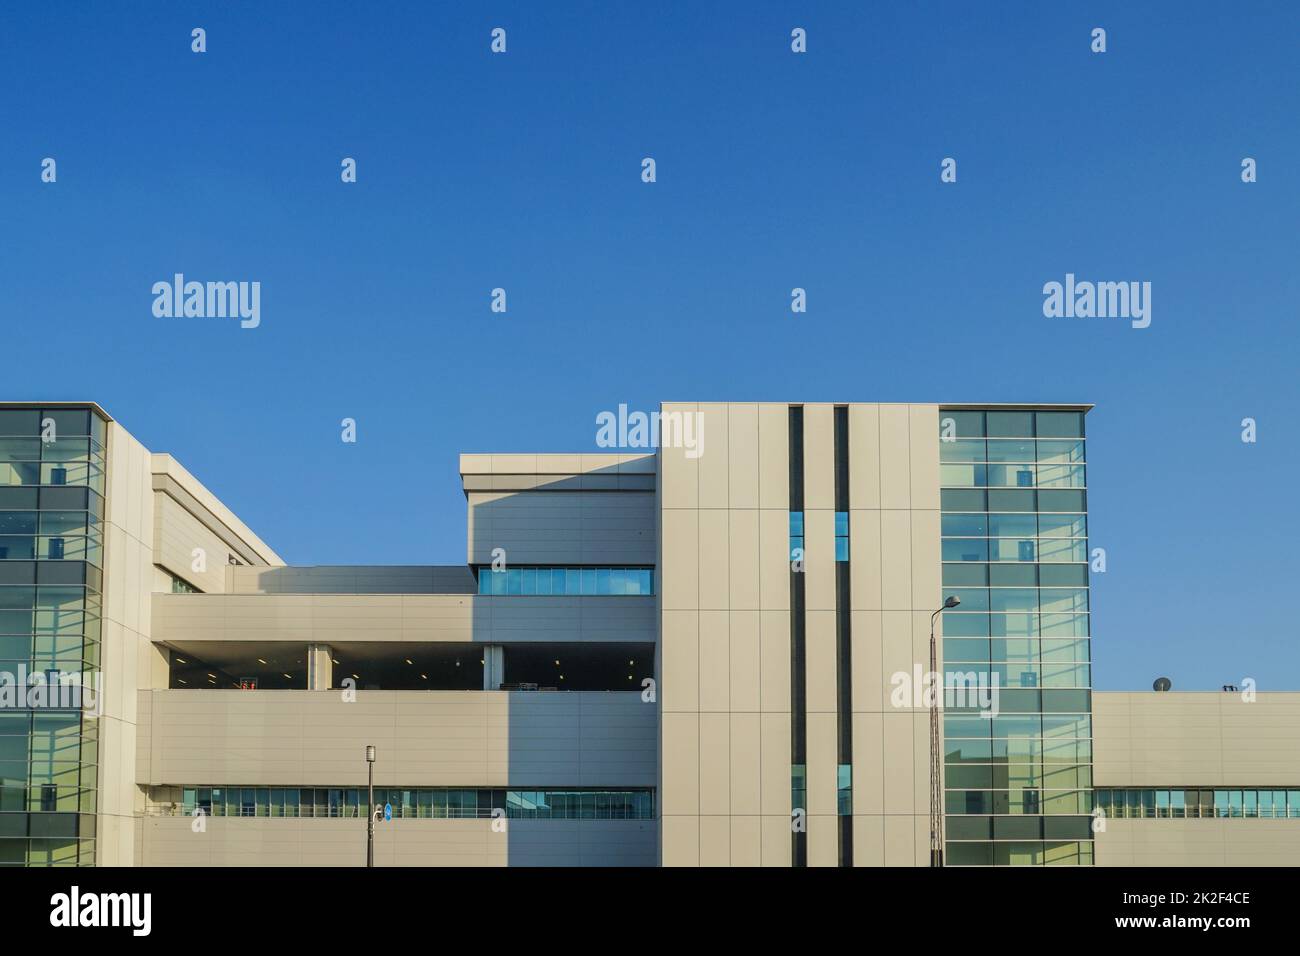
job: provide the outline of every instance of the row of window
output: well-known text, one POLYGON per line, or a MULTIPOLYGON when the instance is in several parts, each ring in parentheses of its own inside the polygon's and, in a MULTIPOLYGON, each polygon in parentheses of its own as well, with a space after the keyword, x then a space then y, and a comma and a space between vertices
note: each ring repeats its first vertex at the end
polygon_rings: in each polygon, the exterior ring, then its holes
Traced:
POLYGON ((95 861, 95 840, 91 838, 83 839, 63 837, 59 838, 0 838, 0 867, 49 866, 93 866, 95 861))
POLYGON ((92 487, 100 495, 104 490, 104 468, 101 464, 90 462, 70 462, 52 463, 0 462, 0 486, 71 486, 76 485, 92 487))
POLYGON ((1042 714, 1047 715, 1080 713, 1090 709, 1090 691, 1086 688, 1050 688, 998 687, 997 697, 993 699, 991 686, 987 682, 983 686, 969 684, 950 693, 945 689, 945 710, 958 717, 973 712, 987 712, 994 709, 1004 715, 1042 714))
POLYGON ((944 741, 945 763, 1024 763, 1041 762, 1045 764, 1079 762, 1089 762, 1092 755, 1092 740, 1075 738, 1045 739, 1032 738, 967 739, 944 741))
POLYGON ((653 570, 649 568, 560 568, 530 567, 495 570, 488 566, 477 567, 479 595, 639 595, 653 595, 653 570))
POLYGON ((944 772, 945 789, 984 791, 1023 788, 1047 791, 1073 791, 1090 789, 1093 785, 1091 768, 1087 765, 1079 766, 1048 764, 1041 767, 1032 762, 1023 764, 975 765, 947 765, 944 772))
POLYGON ((1042 738, 1045 746, 1048 738, 1091 739, 1091 714, 1086 708, 1075 714, 1006 714, 988 718, 949 714, 943 716, 945 741, 969 739, 976 740, 1014 738, 1042 738))
POLYGON ((1089 866, 1094 862, 1093 843, 1089 841, 1067 842, 1027 842, 1023 841, 979 842, 946 842, 944 862, 946 866, 1047 866, 1056 865, 1089 866))
POLYGON ((1300 789, 1128 789, 1098 789, 1095 794, 1095 807, 1105 815, 1114 818, 1280 818, 1300 819, 1300 789))
POLYGON ((104 455, 103 448, 99 443, 89 438, 64 437, 57 436, 48 442, 38 438, 0 437, 0 462, 67 462, 97 459, 102 466, 104 455))
POLYGON ((0 535, 0 560, 79 560, 88 561, 97 566, 102 567, 103 546, 100 537, 36 536, 0 535))
POLYGON ((38 438, 51 435, 59 439, 76 436, 90 436, 101 448, 106 441, 107 426, 104 420, 87 408, 12 408, 0 409, 0 437, 29 437, 38 438))
POLYGON ((968 663, 989 662, 994 663, 1059 665, 1090 662, 1090 654, 1087 638, 1054 639, 1050 638, 960 638, 944 637, 944 656, 950 667, 959 669, 968 663))
POLYGON ((84 535, 99 536, 98 520, 87 511, 34 511, 0 511, 0 535, 84 535))
POLYGON ((1041 521, 1043 513, 1077 514, 1086 512, 1086 491, 1082 489, 1048 489, 1036 490, 1021 488, 993 489, 969 488, 941 488, 941 509, 947 513, 996 512, 1038 512, 1041 521))
POLYGON ((41 511, 66 512, 75 511, 90 512, 96 521, 101 520, 104 514, 104 499, 101 493, 82 487, 28 487, 10 486, 0 483, 0 512, 26 512, 41 511))
POLYGON ((946 538, 941 541, 941 555, 944 562, 971 563, 1023 563, 1074 564, 1086 563, 1089 558, 1086 538, 946 538))
POLYGON ((1026 588, 954 588, 945 590, 947 594, 958 597, 961 603, 957 612, 949 612, 954 617, 963 612, 1048 613, 1071 614, 1083 614, 1089 612, 1089 592, 1087 587, 1064 588, 1060 587, 1026 588))
POLYGON ((1037 637, 1059 639, 1072 637, 1087 638, 1089 634, 1088 614, 1028 613, 959 613, 949 611, 943 615, 943 632, 946 640, 951 637, 982 638, 1032 638, 1037 637))
MULTIPOLYGON (((1090 688, 1090 665, 1086 663, 1042 664, 1031 662, 1008 664, 993 664, 987 661, 955 663, 949 654, 950 663, 945 672, 945 688, 960 688, 969 687, 1011 689, 1059 688, 1090 688)), ((954 695, 948 694, 949 707, 953 706, 954 695)))
POLYGON ((989 437, 1022 438, 1084 438, 1084 413, 1079 411, 994 411, 941 409, 939 416, 939 430, 941 442, 952 438, 989 437))
MULTIPOLYGON (((805 536, 804 513, 800 511, 791 511, 789 515, 789 544, 791 561, 801 560, 804 555, 805 536)), ((849 516, 847 512, 834 512, 834 541, 836 562, 847 562, 849 558, 849 516)))
POLYGON ((80 613, 86 611, 97 614, 100 604, 99 595, 85 587, 67 586, 44 586, 0 585, 0 612, 9 609, 18 610, 23 609, 40 611, 80 613))
MULTIPOLYGON (((392 818, 423 819, 492 818, 494 810, 503 810, 507 818, 528 819, 555 819, 646 820, 654 818, 654 792, 650 790, 602 790, 580 789, 542 790, 438 788, 374 788, 375 806, 391 806, 392 818)), ((367 788, 313 788, 215 787, 184 786, 179 811, 190 816, 199 812, 210 816, 348 818, 364 817, 369 798, 367 788)))
POLYGON ((940 441, 940 463, 1012 463, 1066 465, 1084 464, 1085 458, 1085 444, 1082 440, 966 439, 955 439, 951 441, 940 441))
POLYGON ((945 538, 983 538, 987 537, 1036 538, 1087 538, 1087 514, 1044 514, 1016 512, 1006 513, 943 514, 941 520, 941 535, 945 538))
POLYGON ((1087 486, 1084 466, 1016 464, 1009 465, 981 464, 943 464, 940 469, 940 482, 943 487, 974 488, 986 487, 995 488, 1009 488, 1082 489, 1087 486))
POLYGON ((1010 787, 1003 789, 950 789, 945 792, 945 814, 950 815, 1051 816, 1091 814, 1093 805, 1092 789, 1060 790, 1040 789, 1036 787, 1010 787))
POLYGON ((946 839, 957 841, 976 840, 1011 840, 1062 839, 1085 840, 1093 839, 1092 817, 1084 815, 1021 815, 993 816, 963 815, 954 817, 947 822, 946 839))
POLYGON ((58 838, 84 837, 93 839, 96 832, 94 813, 56 812, 0 812, 0 839, 17 837, 58 838))
POLYGON ((1081 563, 1057 564, 972 564, 943 564, 942 581, 946 589, 978 587, 1014 588, 1088 587, 1088 565, 1081 563))

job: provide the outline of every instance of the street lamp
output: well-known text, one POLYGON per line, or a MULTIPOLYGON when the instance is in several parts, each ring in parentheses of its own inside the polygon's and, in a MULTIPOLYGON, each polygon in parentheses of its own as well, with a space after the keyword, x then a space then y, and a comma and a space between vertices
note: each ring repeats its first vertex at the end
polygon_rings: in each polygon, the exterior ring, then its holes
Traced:
POLYGON ((367 862, 367 867, 374 867, 374 831, 375 819, 373 789, 373 772, 377 754, 375 745, 367 745, 365 749, 365 758, 368 765, 368 774, 369 778, 368 787, 367 862))
POLYGON ((930 713, 930 867, 943 867, 943 800, 940 755, 939 705, 943 682, 938 670, 935 622, 941 611, 960 605, 960 597, 948 596, 940 608, 931 614, 930 629, 930 650, 929 672, 931 676, 933 695, 930 713))

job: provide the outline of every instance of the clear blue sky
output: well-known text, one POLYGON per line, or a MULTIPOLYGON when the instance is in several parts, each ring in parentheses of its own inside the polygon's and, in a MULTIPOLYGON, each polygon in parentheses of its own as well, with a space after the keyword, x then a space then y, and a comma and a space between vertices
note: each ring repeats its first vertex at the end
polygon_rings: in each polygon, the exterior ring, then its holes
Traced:
POLYGON ((1092 545, 1108 549, 1109 572, 1094 577, 1096 685, 1144 689, 1158 673, 1191 690, 1254 676, 1261 689, 1300 688, 1297 611, 1285 605, 1300 574, 1297 552, 1297 235, 1300 230, 1300 8, 1293 3, 1040 4, 558 3, 281 4, 241 3, 7 4, 0 40, 0 299, 5 361, 0 399, 96 399, 150 448, 173 453, 292 563, 459 563, 466 553, 458 452, 594 450, 596 412, 669 400, 1089 402, 1092 545), (150 286, 179 271, 194 279, 261 281, 262 326, 152 316, 150 286), (1153 324, 1044 318, 1041 287, 1064 276, 1152 282, 1153 324), (508 54, 489 54, 489 30, 508 30, 508 54), (489 312, 489 290, 507 288, 508 315, 489 312), (359 183, 340 183, 342 157, 358 159, 359 183), (792 287, 808 289, 808 313, 789 312, 792 287), (339 441, 342 417, 359 421, 358 444, 339 441), (808 54, 790 53, 792 27, 808 30, 808 54), (957 158, 958 183, 940 184, 939 162, 957 158), (1239 422, 1257 418, 1259 443, 1242 444, 1239 422), (1108 52, 1089 52, 1092 27, 1108 30, 1108 52), (43 157, 57 158, 57 184, 39 182, 43 157), (190 52, 192 27, 207 29, 208 53, 190 52), (1258 183, 1240 182, 1244 156, 1258 159, 1258 183), (640 182, 643 156, 657 159, 658 183, 640 182))

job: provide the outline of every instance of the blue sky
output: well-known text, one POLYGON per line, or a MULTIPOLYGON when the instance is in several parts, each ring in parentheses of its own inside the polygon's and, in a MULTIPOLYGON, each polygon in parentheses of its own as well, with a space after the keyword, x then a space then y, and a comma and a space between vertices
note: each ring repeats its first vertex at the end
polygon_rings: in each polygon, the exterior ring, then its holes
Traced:
POLYGON ((1089 402, 1091 535, 1110 565, 1094 582, 1095 683, 1102 688, 1146 688, 1158 673, 1191 690, 1254 677, 1262 690, 1300 687, 1300 646, 1287 596, 1297 577, 1297 350, 1300 106, 1294 43, 1300 12, 1294 3, 1010 4, 585 3, 317 5, 218 3, 9 4, 0 41, 0 307, 6 355, 0 399, 97 400, 152 449, 173 453, 292 563, 462 563, 466 547, 458 452, 594 450, 596 412, 669 400, 1089 402), (178 271, 196 279, 261 281, 263 324, 153 317, 150 286, 178 271), (1152 282, 1152 326, 1138 331, 1121 319, 1045 319, 1041 287, 1065 277, 1152 282), (508 53, 489 53, 489 30, 507 29, 508 53), (958 183, 939 183, 941 158, 957 159, 958 183), (490 313, 489 291, 507 289, 509 313, 490 313), (358 444, 339 441, 341 418, 358 420, 358 444), (358 183, 340 183, 342 157, 357 158, 358 183), (789 51, 794 26, 808 30, 808 54, 789 51), (57 159, 58 183, 39 182, 43 157, 57 159), (794 286, 807 288, 808 313, 790 313, 794 286), (1089 52, 1094 26, 1107 29, 1107 53, 1089 52), (207 29, 208 53, 190 52, 194 26, 207 29), (656 158, 658 182, 641 183, 640 160, 656 158), (1240 162, 1255 157, 1259 182, 1241 183, 1240 162), (1239 440, 1245 416, 1258 420, 1258 443, 1239 440))

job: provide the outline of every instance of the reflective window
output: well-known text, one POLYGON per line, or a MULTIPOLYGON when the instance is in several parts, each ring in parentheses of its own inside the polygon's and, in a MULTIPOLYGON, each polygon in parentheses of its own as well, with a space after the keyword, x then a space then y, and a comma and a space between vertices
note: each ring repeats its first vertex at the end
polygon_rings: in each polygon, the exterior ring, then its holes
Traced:
POLYGON ((532 567, 495 570, 487 565, 477 567, 478 593, 482 595, 513 595, 546 596, 560 595, 647 596, 653 594, 653 569, 645 567, 595 568, 564 568, 532 567))
MULTIPOLYGON (((525 790, 445 788, 374 788, 374 807, 391 806, 394 819, 491 819, 495 809, 504 810, 508 818, 545 819, 654 820, 654 790, 626 790, 570 789, 554 790, 525 790)), ((361 818, 371 804, 368 788, 268 788, 184 786, 178 805, 159 801, 153 807, 152 813, 193 815, 199 811, 213 816, 296 818, 361 818)))

